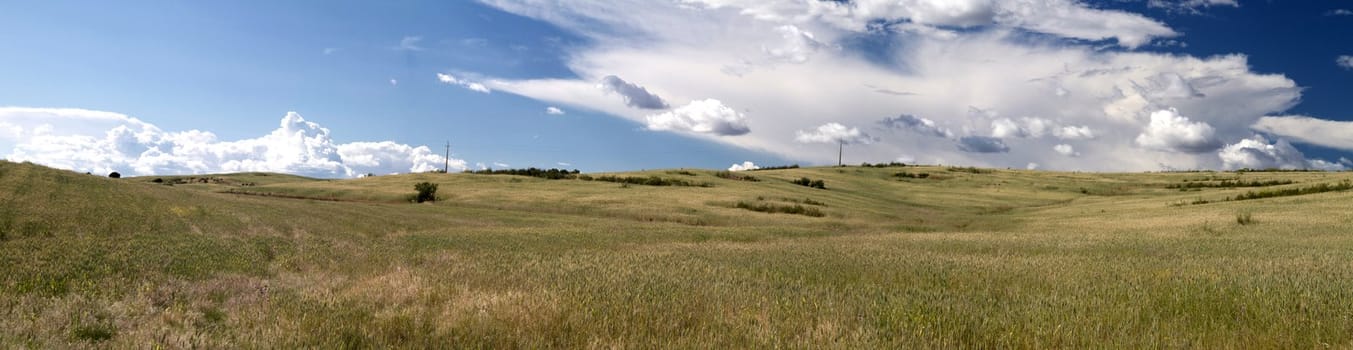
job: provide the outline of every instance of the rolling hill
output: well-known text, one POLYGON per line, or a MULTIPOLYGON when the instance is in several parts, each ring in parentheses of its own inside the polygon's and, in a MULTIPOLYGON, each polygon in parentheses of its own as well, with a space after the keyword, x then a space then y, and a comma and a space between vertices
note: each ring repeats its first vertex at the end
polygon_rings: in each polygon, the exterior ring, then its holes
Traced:
POLYGON ((255 173, 113 179, 0 160, 0 343, 0 347, 423 348, 429 347, 488 348, 814 347, 849 348, 948 347, 1016 348, 1155 347, 1295 348, 1353 345, 1353 194, 1346 191, 1353 174, 1317 172, 1198 172, 1131 174, 1077 173, 922 166, 797 168, 735 173, 682 169, 587 175, 590 180, 471 174, 409 174, 338 180, 255 173), (410 204, 415 182, 437 183, 437 202, 410 204), (599 180, 610 176, 690 184, 667 187, 599 180), (800 178, 824 181, 825 190, 791 183, 800 178))

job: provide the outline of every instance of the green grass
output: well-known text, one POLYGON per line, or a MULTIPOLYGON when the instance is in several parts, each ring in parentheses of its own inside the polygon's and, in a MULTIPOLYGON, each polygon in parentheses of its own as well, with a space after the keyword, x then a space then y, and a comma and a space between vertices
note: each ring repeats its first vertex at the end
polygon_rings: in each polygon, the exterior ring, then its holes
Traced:
MULTIPOLYGON (((1180 348, 1298 348, 1353 347, 1353 193, 1337 191, 1181 206, 1166 203, 1240 196, 1244 189, 1214 188, 1185 193, 1165 187, 1199 177, 1191 173, 1105 174, 909 166, 908 172, 932 174, 928 180, 898 181, 896 169, 868 167, 790 168, 755 172, 759 182, 725 179, 720 172, 686 169, 590 175, 674 179, 715 186, 618 186, 614 183, 507 175, 417 174, 325 181, 277 174, 206 175, 224 181, 168 186, 149 177, 115 179, 0 161, 0 339, 0 348, 351 348, 1180 348), (738 203, 819 210, 822 217, 757 212, 736 207, 738 203), (410 204, 414 183, 438 184, 437 202, 410 204), (826 191, 790 183, 805 177, 832 184, 826 191)), ((1336 185, 1353 177, 1347 173, 1263 172, 1263 180, 1336 185)))

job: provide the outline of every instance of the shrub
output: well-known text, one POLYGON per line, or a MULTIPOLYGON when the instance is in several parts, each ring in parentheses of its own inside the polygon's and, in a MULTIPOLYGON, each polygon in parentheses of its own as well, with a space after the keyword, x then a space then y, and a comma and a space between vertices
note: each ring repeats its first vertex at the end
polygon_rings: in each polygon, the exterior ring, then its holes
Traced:
POLYGON ((436 192, 439 185, 429 182, 416 183, 414 187, 417 192, 415 199, 417 203, 427 202, 436 200, 436 192))
POLYGON ((924 179, 929 178, 930 174, 928 173, 916 173, 904 172, 901 172, 894 174, 895 177, 906 178, 924 179))
POLYGON ((762 167, 755 169, 749 169, 749 171, 759 171, 772 170, 791 169, 795 169, 801 167, 797 164, 791 164, 793 165, 779 166, 770 166, 762 167))
POLYGON ((777 205, 765 203, 752 204, 740 200, 735 207, 747 210, 768 213, 781 213, 802 215, 814 217, 822 217, 826 215, 820 210, 816 208, 806 207, 797 204, 793 205, 777 205))
POLYGON ((963 172, 975 174, 982 174, 991 173, 991 170, 987 169, 982 169, 970 166, 968 167, 956 167, 952 166, 947 168, 948 171, 953 172, 963 172))
POLYGON ((1253 223, 1252 214, 1248 212, 1245 212, 1236 214, 1236 220, 1238 224, 1243 225, 1247 225, 1253 223))
POLYGON ((655 186, 673 186, 696 187, 713 187, 713 184, 706 182, 695 182, 678 179, 669 179, 658 176, 641 177, 633 176, 622 177, 613 175, 603 175, 592 178, 596 181, 612 182, 625 184, 655 186))
POLYGON ((753 176, 749 175, 739 174, 734 172, 728 171, 719 171, 715 173, 716 177, 733 180, 757 182, 761 180, 753 176))
POLYGON ((119 172, 113 171, 115 172, 111 172, 108 176, 109 178, 113 178, 116 179, 121 177, 121 175, 119 172))
POLYGON ((578 178, 580 171, 576 169, 572 170, 558 169, 541 169, 532 167, 524 169, 510 169, 498 170, 490 169, 469 171, 470 173, 488 175, 510 175, 527 176, 547 179, 551 180, 568 179, 578 178))
POLYGON ((801 179, 791 181, 791 183, 797 184, 803 186, 821 189, 826 189, 824 180, 812 180, 806 177, 799 178, 801 179))
POLYGON ((161 178, 156 178, 151 181, 151 182, 156 183, 162 183, 165 181, 161 178))

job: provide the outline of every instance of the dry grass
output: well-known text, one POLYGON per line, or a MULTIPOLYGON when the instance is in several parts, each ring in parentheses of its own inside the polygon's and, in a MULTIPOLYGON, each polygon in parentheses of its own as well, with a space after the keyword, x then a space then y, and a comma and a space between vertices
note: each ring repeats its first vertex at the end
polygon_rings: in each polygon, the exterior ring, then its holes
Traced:
MULTIPOLYGON (((163 186, 144 178, 114 180, 0 161, 0 347, 337 348, 741 348, 752 347, 835 348, 1158 348, 1162 347, 1297 348, 1353 346, 1353 209, 1353 194, 1330 193, 1173 207, 1171 201, 1235 196, 1243 190, 1219 188, 1185 192, 1164 188, 1201 174, 1085 174, 997 170, 972 172, 921 167, 907 171, 945 175, 898 181, 895 168, 804 168, 756 172, 760 182, 726 180, 707 170, 679 177, 714 183, 715 187, 619 187, 612 183, 456 174, 421 174, 332 181, 254 174, 220 175, 220 184, 163 186), (738 201, 794 204, 809 198, 824 217, 758 213, 733 207, 738 201), (415 182, 436 182, 443 199, 435 204, 407 204, 415 182), (826 191, 788 183, 803 176, 827 181, 826 191), (228 189, 272 196, 229 194, 228 189), (1253 215, 1243 225, 1236 213, 1253 215)), ((1341 173, 1249 173, 1224 177, 1331 184, 1353 176, 1341 173)), ((657 170, 625 176, 675 176, 657 170)))

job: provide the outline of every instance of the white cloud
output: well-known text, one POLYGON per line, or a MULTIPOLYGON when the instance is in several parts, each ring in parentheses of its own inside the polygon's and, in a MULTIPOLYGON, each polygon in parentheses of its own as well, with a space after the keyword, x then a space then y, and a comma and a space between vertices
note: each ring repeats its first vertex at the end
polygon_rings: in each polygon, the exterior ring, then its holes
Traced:
POLYGON ((389 84, 392 86, 396 86, 398 85, 398 81, 399 80, 391 78, 393 79, 389 79, 389 84))
POLYGON ((1136 138, 1136 143, 1144 148, 1161 151, 1195 153, 1210 152, 1221 146, 1220 142, 1215 135, 1215 129, 1211 126, 1204 122, 1193 122, 1173 109, 1154 111, 1150 117, 1150 122, 1136 138))
POLYGON ((557 162, 556 164, 559 166, 568 167, 573 165, 571 163, 563 162, 557 162))
POLYGON ((628 106, 643 109, 666 109, 670 107, 662 98, 650 92, 644 87, 626 81, 614 75, 609 75, 601 79, 598 87, 608 92, 612 92, 620 95, 628 106))
MULTIPOLYGON (((337 143, 330 138, 330 131, 291 112, 282 118, 277 129, 262 137, 232 141, 221 141, 213 133, 197 130, 166 132, 151 124, 117 113, 76 109, 0 107, 0 122, 30 130, 10 139, 15 143, 6 158, 12 161, 28 161, 64 169, 102 173, 117 171, 131 175, 162 175, 254 171, 280 172, 322 177, 348 177, 368 173, 419 172, 442 168, 444 158, 424 146, 415 147, 389 141, 337 143)), ((451 159, 452 168, 465 169, 464 160, 451 159)))
MULTIPOLYGON (((485 79, 487 87, 574 110, 590 110, 644 124, 653 112, 629 107, 621 98, 596 88, 597 82, 611 75, 642 83, 645 89, 671 102, 713 98, 746 114, 749 133, 736 137, 692 133, 695 138, 767 153, 798 162, 835 158, 836 150, 797 143, 796 131, 829 123, 880 127, 880 116, 923 115, 935 128, 881 133, 873 145, 853 151, 865 159, 889 159, 900 154, 914 154, 926 162, 1016 168, 1035 161, 1044 168, 1117 171, 1216 168, 1222 164, 1212 153, 1143 152, 1136 142, 1153 112, 1174 107, 1192 123, 1207 123, 1218 146, 1251 136, 1250 125, 1263 116, 1283 112, 1300 101, 1301 87, 1283 75, 1253 73, 1245 55, 1193 56, 1103 49, 1104 43, 1033 36, 1014 24, 1053 18, 1009 9, 1024 6, 1068 6, 1090 11, 1101 27, 1117 26, 1111 18, 1166 27, 1135 13, 1091 9, 1077 1, 948 1, 959 9, 946 16, 940 9, 926 10, 919 0, 841 3, 820 1, 702 1, 678 3, 620 0, 603 3, 512 0, 485 0, 492 6, 552 23, 594 43, 569 49, 564 56, 565 65, 578 79, 485 79), (993 153, 971 152, 923 135, 945 136, 962 144, 960 136, 990 137, 994 120, 1008 118, 1030 136, 1037 128, 1024 123, 1025 115, 1051 122, 1041 130, 1041 137, 969 139, 967 150, 1006 150, 993 153), (784 26, 790 24, 824 46, 806 51, 802 62, 769 60, 766 48, 787 47, 784 26), (864 36, 890 42, 892 49, 863 53, 850 46, 864 36), (1054 146, 1073 140, 1076 151, 1096 157, 1070 158, 1055 152, 1054 146), (969 113, 969 106, 978 106, 998 114, 969 113), (906 95, 879 93, 880 86, 906 95), (996 13, 988 21, 985 8, 996 13)), ((1110 36, 1164 38, 1145 31, 1125 29, 1110 36)), ((1083 26, 1075 20, 1059 31, 1082 30, 1083 26)))
POLYGON ((1342 55, 1338 57, 1335 61, 1337 65, 1343 68, 1353 70, 1353 56, 1346 55, 1342 55))
POLYGON ((760 169, 761 168, 750 161, 745 161, 740 164, 734 164, 729 167, 727 171, 743 171, 760 169))
POLYGON ((1353 16, 1353 10, 1345 9, 1336 9, 1328 11, 1324 14, 1327 16, 1353 16))
POLYGON ((1080 153, 1076 151, 1072 145, 1066 144, 1059 144, 1053 147, 1054 151, 1064 156, 1072 157, 1076 157, 1080 156, 1080 153))
POLYGON ((493 166, 500 168, 506 169, 511 167, 510 165, 505 163, 499 162, 495 162, 494 161, 493 166))
POLYGON ((333 48, 332 47, 328 48, 324 48, 321 53, 324 55, 331 55, 338 52, 341 49, 337 48, 333 48))
POLYGON ((562 109, 552 106, 550 106, 545 109, 546 114, 553 115, 564 115, 565 113, 562 109))
POLYGON ((1261 118, 1252 125, 1253 130, 1269 133, 1292 139, 1298 142, 1345 150, 1353 151, 1353 122, 1325 120, 1304 116, 1292 115, 1290 116, 1269 116, 1261 118))
POLYGON ((991 124, 992 130, 991 136, 999 138, 1039 138, 1049 135, 1063 139, 1081 140, 1094 138, 1094 132, 1087 126, 1064 126, 1059 123, 1047 119, 1032 117, 1025 117, 1017 119, 1003 118, 993 120, 991 124))
POLYGON ((452 85, 458 85, 470 90, 485 93, 489 93, 492 91, 482 83, 469 81, 457 78, 449 74, 441 73, 437 73, 436 76, 440 82, 452 85))
POLYGON ((406 36, 401 39, 399 43, 395 48, 399 50, 410 51, 422 51, 426 49, 417 45, 424 39, 420 36, 406 36))
POLYGON ((733 109, 723 105, 721 101, 714 99, 695 100, 686 105, 663 113, 651 115, 646 118, 647 126, 649 130, 676 131, 724 136, 742 135, 750 132, 745 115, 733 109))
POLYGON ((1200 8, 1204 8, 1216 6, 1222 6, 1239 7, 1237 0, 1148 0, 1148 7, 1163 8, 1173 11, 1191 13, 1200 13, 1200 8))
POLYGON ((1039 168, 1040 166, 1040 164, 1031 162, 1026 165, 1026 170, 1035 170, 1039 168))
POLYGON ((1244 139, 1234 144, 1226 145, 1217 153, 1223 164, 1222 168, 1231 170, 1245 168, 1254 169, 1300 169, 1341 170, 1346 169, 1344 165, 1321 160, 1309 160, 1298 150, 1285 140, 1279 139, 1271 145, 1265 137, 1256 135, 1251 138, 1244 139))
POLYGON ((816 129, 809 131, 798 130, 796 133, 795 141, 802 143, 834 143, 857 144, 869 144, 875 141, 874 138, 854 127, 847 127, 839 123, 832 122, 818 126, 816 129))
MULTIPOLYGON (((1178 35, 1163 24, 1140 15, 1119 11, 1093 9, 1073 0, 918 0, 834 2, 830 1, 706 0, 687 0, 692 3, 701 3, 714 8, 740 8, 739 12, 761 20, 775 22, 804 22, 810 20, 820 21, 841 29, 860 32, 868 30, 870 23, 886 22, 907 23, 906 29, 931 29, 941 27, 976 27, 991 26, 1015 28, 1069 38, 1089 40, 1116 39, 1120 45, 1132 48, 1147 43, 1154 37, 1168 37, 1178 35)), ((500 5, 508 1, 496 1, 500 5)))

